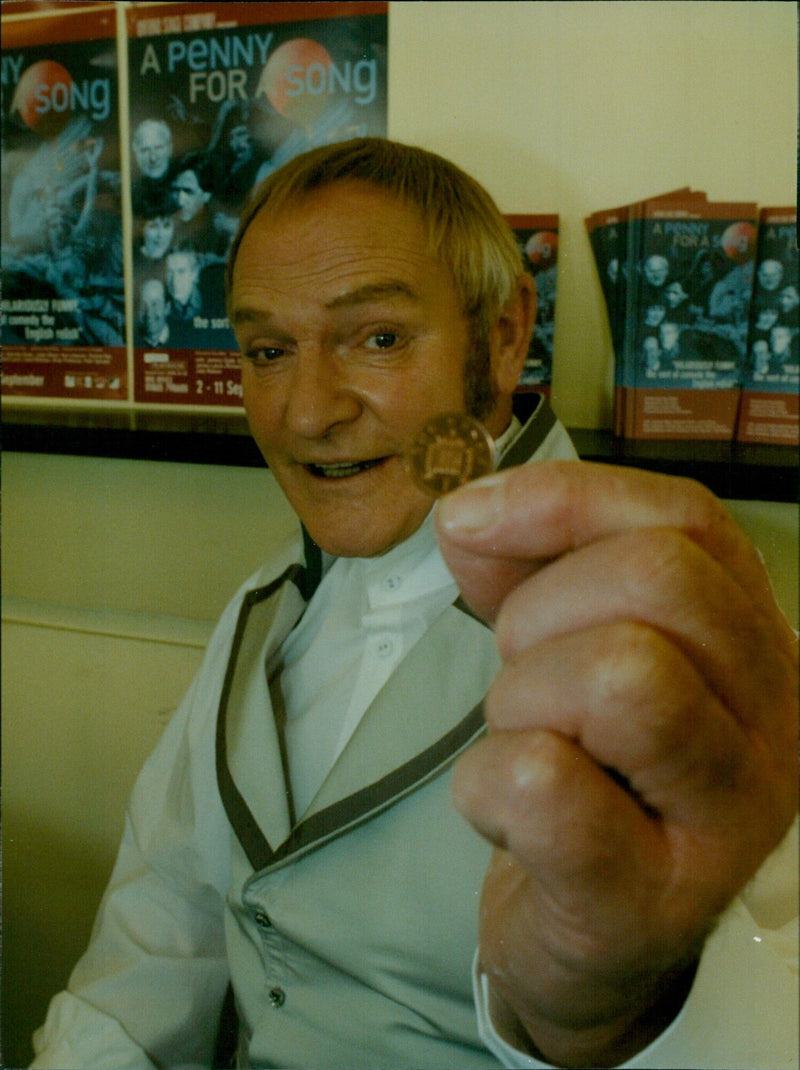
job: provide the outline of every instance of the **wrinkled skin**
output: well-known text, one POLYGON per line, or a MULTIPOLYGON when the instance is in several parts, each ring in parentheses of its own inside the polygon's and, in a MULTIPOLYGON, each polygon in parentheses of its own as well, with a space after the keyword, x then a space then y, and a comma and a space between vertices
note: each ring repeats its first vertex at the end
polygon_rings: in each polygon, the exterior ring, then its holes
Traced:
POLYGON ((579 462, 551 462, 510 471, 465 487, 439 502, 437 521, 442 549, 467 601, 494 626, 504 665, 486 700, 488 736, 463 757, 454 776, 454 800, 461 813, 496 846, 483 889, 480 928, 480 959, 493 987, 493 1016, 511 1039, 561 1066, 616 1065, 648 1044, 681 1008, 703 943, 717 917, 780 841, 797 811, 797 640, 772 596, 769 580, 755 550, 715 498, 693 481, 579 462))

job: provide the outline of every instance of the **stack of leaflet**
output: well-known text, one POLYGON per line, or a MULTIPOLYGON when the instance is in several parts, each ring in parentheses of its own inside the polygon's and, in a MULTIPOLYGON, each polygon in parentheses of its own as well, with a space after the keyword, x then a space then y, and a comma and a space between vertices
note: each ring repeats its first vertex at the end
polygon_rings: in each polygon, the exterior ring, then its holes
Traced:
POLYGON ((800 297, 798 290, 798 249, 795 207, 762 208, 759 218, 759 232, 747 354, 743 372, 741 400, 736 440, 743 442, 782 444, 797 446, 800 442, 798 417, 799 413, 798 336, 800 297))
POLYGON ((614 430, 618 436, 634 439, 706 439, 731 440, 735 437, 742 379, 746 359, 757 235, 757 207, 755 203, 716 203, 688 187, 619 208, 595 213, 585 221, 600 277, 610 322, 615 361, 614 430))

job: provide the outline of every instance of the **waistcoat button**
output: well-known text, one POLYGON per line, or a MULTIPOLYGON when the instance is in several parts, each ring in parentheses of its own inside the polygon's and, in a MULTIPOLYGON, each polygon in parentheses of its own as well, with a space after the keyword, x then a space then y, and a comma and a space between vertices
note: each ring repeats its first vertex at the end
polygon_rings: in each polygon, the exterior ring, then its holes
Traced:
POLYGON ((268 997, 271 1005, 276 1008, 280 1007, 284 1004, 286 997, 285 993, 281 987, 272 987, 269 992, 268 997))
POLYGON ((268 929, 272 927, 272 924, 270 919, 266 912, 260 911, 255 914, 255 921, 259 928, 264 929, 268 929))

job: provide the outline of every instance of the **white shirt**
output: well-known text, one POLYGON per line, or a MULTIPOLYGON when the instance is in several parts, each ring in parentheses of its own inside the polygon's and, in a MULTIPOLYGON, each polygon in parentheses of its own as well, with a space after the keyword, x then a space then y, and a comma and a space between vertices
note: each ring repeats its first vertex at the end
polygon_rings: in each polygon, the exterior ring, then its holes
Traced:
POLYGON ((458 597, 458 590, 439 552, 431 513, 413 536, 381 557, 367 559, 339 558, 332 563, 300 622, 283 645, 284 668, 281 683, 286 711, 286 742, 296 817, 303 814, 373 699, 398 665, 439 614, 458 597))
MULTIPOLYGON (((458 596, 457 587, 438 549, 432 509, 421 526, 410 538, 379 557, 362 559, 323 557, 327 571, 298 625, 284 642, 281 684, 286 714, 286 744, 296 818, 301 818, 375 696, 401 661, 434 621, 458 596)), ((517 434, 521 425, 516 417, 495 444, 496 457, 517 434)))

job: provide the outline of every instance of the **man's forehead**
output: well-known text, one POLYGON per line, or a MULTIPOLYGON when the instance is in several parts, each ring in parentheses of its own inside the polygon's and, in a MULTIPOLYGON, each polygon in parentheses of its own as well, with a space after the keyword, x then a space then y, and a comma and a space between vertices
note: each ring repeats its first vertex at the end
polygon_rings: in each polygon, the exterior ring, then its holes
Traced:
POLYGON ((238 324, 261 314, 273 304, 281 305, 287 297, 311 297, 317 308, 336 310, 370 302, 430 301, 434 295, 439 302, 457 300, 452 272, 430 240, 427 226, 419 209, 389 191, 363 181, 346 180, 302 194, 298 199, 274 207, 268 202, 255 213, 239 242, 230 271, 229 312, 238 324))
POLYGON ((297 201, 274 208, 268 203, 256 212, 243 235, 236 253, 234 272, 238 272, 242 260, 262 262, 265 270, 307 264, 310 268, 340 259, 344 267, 350 258, 364 265, 366 271, 378 270, 381 263, 413 262, 415 266, 430 266, 431 261, 439 262, 439 257, 430 246, 427 229, 417 209, 383 190, 365 183, 343 182, 304 194, 297 201))
POLYGON ((157 144, 164 145, 169 142, 171 135, 167 127, 157 122, 146 123, 141 125, 136 132, 135 139, 137 143, 141 143, 145 141, 152 145, 157 144))
POLYGON ((341 222, 355 235, 371 239, 372 244, 392 243, 400 236, 407 242, 423 241, 427 248, 427 227, 421 209, 390 190, 361 179, 342 179, 320 187, 302 192, 290 198, 267 202, 256 210, 242 240, 246 241, 249 230, 254 227, 263 233, 294 235, 309 231, 321 247, 322 235, 341 222))
POLYGON ((392 279, 384 281, 369 282, 346 290, 326 302, 326 307, 332 310, 377 302, 396 300, 420 301, 420 293, 411 285, 401 280, 392 279))
MULTIPOLYGON (((419 304, 423 299, 417 290, 406 282, 398 279, 386 279, 345 288, 335 295, 322 303, 323 310, 330 313, 345 312, 371 306, 380 305, 419 304)), ((269 320, 273 314, 267 300, 250 301, 245 293, 238 304, 234 302, 231 314, 232 326, 241 326, 257 321, 269 320)))

